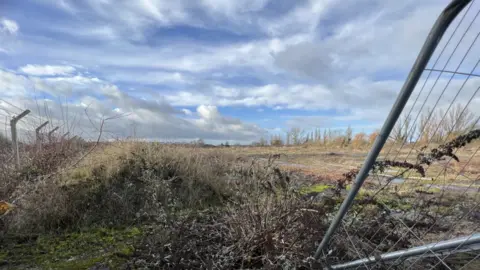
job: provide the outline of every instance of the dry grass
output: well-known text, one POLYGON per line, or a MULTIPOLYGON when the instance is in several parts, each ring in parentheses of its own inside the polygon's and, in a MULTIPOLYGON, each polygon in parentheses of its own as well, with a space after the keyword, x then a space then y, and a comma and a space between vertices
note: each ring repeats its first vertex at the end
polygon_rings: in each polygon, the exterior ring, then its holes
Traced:
MULTIPOLYGON (((77 162, 82 153, 74 153, 56 147, 60 159, 43 167, 35 167, 35 178, 13 173, 16 178, 14 187, 2 190, 2 194, 17 206, 14 210, 2 217, 2 234, 7 235, 25 234, 30 235, 73 232, 94 227, 102 228, 132 226, 149 227, 158 232, 162 240, 147 234, 137 250, 149 249, 149 253, 137 253, 135 260, 146 260, 143 254, 166 252, 156 246, 148 246, 145 242, 160 241, 162 245, 171 245, 177 247, 169 252, 170 262, 163 262, 163 268, 202 267, 213 263, 224 269, 232 267, 274 268, 287 262, 294 266, 308 266, 310 262, 303 261, 312 251, 316 239, 321 236, 327 224, 323 214, 326 208, 301 199, 296 191, 300 177, 279 170, 271 162, 253 162, 232 154, 208 149, 190 148, 152 143, 117 142, 99 146, 88 156, 77 162), (61 157, 66 152, 72 155, 68 158, 61 157), (191 249, 199 249, 196 255, 191 253, 191 249)), ((47 147, 43 157, 48 153, 47 147)), ((26 165, 21 171, 27 170, 26 165)))
MULTIPOLYGON (((92 145, 75 146, 69 145, 45 147, 44 152, 29 155, 20 171, 6 164, 4 178, 6 184, 0 187, 0 200, 13 201, 17 208, 1 218, 2 225, 1 232, 5 235, 61 235, 97 228, 114 228, 123 227, 138 228, 142 233, 139 241, 134 243, 134 250, 121 260, 121 267, 176 269, 232 269, 247 268, 276 269, 287 268, 306 269, 324 266, 309 259, 337 209, 344 193, 331 193, 330 187, 305 195, 304 187, 315 183, 334 184, 342 175, 363 160, 365 150, 332 154, 330 149, 321 151, 316 147, 278 147, 240 148, 236 147, 212 149, 126 141, 98 145, 90 152, 92 145), (289 163, 302 164, 307 167, 289 166, 289 163), (309 171, 310 167, 318 167, 322 169, 309 171), (276 160, 270 154, 280 154, 276 160), (81 159, 86 151, 90 154, 81 159)), ((335 238, 333 257, 345 260, 355 259, 358 255, 351 249, 350 240, 370 251, 382 243, 380 251, 386 251, 393 240, 383 243, 373 232, 379 230, 381 238, 395 227, 381 227, 378 221, 384 218, 384 209, 378 201, 368 200, 369 190, 357 199, 358 205, 367 205, 368 211, 347 220, 356 226, 346 228, 353 239, 335 238)), ((388 189, 379 200, 393 209, 409 211, 419 196, 388 189)), ((409 247, 417 243, 405 241, 395 249, 409 247)), ((0 259, 4 256, 14 261, 15 255, 0 253, 0 259)), ((449 200, 452 206, 456 200, 449 200)), ((21 268, 27 265, 13 265, 21 268)))
MULTIPOLYGON (((302 146, 286 146, 277 147, 273 146, 265 147, 235 147, 227 148, 223 151, 236 153, 257 158, 266 157, 273 154, 280 154, 280 161, 277 165, 289 170, 300 170, 306 173, 313 174, 323 177, 336 176, 338 177, 352 169, 360 167, 368 153, 369 148, 362 149, 354 147, 346 148, 332 148, 316 145, 302 146)), ((461 149, 456 153, 461 162, 441 162, 433 164, 427 167, 425 178, 435 178, 444 179, 465 184, 473 179, 478 178, 480 165, 480 154, 475 152, 480 147, 480 142, 474 142, 466 147, 461 149)), ((386 157, 400 161, 416 162, 416 157, 420 150, 425 145, 419 144, 408 144, 402 147, 400 144, 392 144, 390 141, 384 148, 381 153, 379 159, 382 159, 386 157)), ((410 172, 406 175, 413 177, 421 177, 414 172, 410 172)), ((393 167, 388 173, 393 174, 399 170, 393 167)), ((439 146, 437 144, 429 144, 429 150, 439 146)))

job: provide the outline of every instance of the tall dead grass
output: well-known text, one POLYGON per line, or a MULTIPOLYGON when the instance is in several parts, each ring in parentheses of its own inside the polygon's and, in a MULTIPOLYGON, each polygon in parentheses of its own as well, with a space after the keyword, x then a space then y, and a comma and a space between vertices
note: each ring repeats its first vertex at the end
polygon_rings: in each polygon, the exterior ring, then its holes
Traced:
MULTIPOLYGON (((144 243, 138 247, 137 259, 146 254, 168 253, 171 262, 162 262, 162 268, 174 267, 200 268, 212 263, 224 268, 274 268, 286 263, 294 266, 308 266, 311 261, 303 261, 312 251, 318 238, 322 235, 326 225, 325 207, 302 199, 296 191, 297 179, 273 166, 273 158, 266 162, 255 162, 227 152, 221 152, 214 149, 191 148, 153 143, 125 142, 116 142, 99 146, 79 162, 82 153, 58 152, 59 161, 42 163, 31 170, 36 173, 36 177, 28 177, 23 173, 27 168, 11 172, 17 184, 2 191, 2 198, 15 204, 17 208, 1 218, 4 225, 1 229, 3 234, 44 234, 76 231, 93 227, 145 226, 150 223, 158 233, 145 236, 144 243), (171 244, 172 248, 166 251, 160 247, 171 244), (197 249, 197 254, 192 253, 191 249, 197 249), (63 154, 72 156, 67 158, 63 154)), ((47 151, 42 156, 49 156, 47 151)))
MULTIPOLYGON (((83 226, 126 225, 134 223, 141 219, 150 218, 153 209, 169 206, 177 208, 197 208, 218 203, 230 195, 227 186, 226 175, 235 157, 210 151, 204 152, 160 144, 119 142, 100 147, 74 167, 68 169, 69 161, 58 162, 58 173, 42 177, 33 161, 28 174, 21 172, 17 177, 17 184, 13 190, 4 190, 18 207, 9 218, 9 228, 14 231, 39 232, 63 229, 75 229, 83 226)), ((43 173, 49 174, 53 169, 53 164, 46 159, 43 173)), ((66 153, 57 151, 55 157, 63 160, 66 153)))

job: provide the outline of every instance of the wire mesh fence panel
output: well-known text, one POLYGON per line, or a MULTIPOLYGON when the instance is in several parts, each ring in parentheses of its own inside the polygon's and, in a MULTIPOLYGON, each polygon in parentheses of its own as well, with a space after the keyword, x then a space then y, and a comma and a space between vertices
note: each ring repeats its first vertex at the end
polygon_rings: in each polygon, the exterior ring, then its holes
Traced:
MULTIPOLYGON (((368 176, 353 200, 351 206, 344 202, 348 212, 343 216, 338 213, 332 224, 332 238, 322 241, 317 253, 324 263, 334 269, 480 269, 480 206, 480 93, 480 1, 452 1, 441 16, 454 9, 456 4, 462 6, 455 20, 451 23, 426 66, 421 69, 421 76, 395 125, 387 132, 388 138, 368 170, 368 176)), ((344 175, 344 189, 339 196, 353 195, 349 189, 355 190, 363 167, 361 171, 355 169, 344 175)))

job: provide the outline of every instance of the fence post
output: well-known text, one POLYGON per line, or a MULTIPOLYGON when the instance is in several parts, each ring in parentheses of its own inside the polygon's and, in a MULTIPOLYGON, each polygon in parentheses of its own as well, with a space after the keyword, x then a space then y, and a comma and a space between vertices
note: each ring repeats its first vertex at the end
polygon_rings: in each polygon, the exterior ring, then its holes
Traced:
POLYGON ((57 127, 56 127, 50 131, 48 133, 48 138, 50 143, 54 142, 53 141, 53 140, 52 136, 55 131, 59 129, 58 125, 57 127))
POLYGON ((70 132, 66 132, 63 136, 62 134, 61 140, 63 141, 65 138, 66 137, 70 134, 70 132))
POLYGON ((460 12, 472 0, 453 0, 443 11, 437 19, 428 36, 392 108, 383 126, 361 168, 353 184, 351 189, 329 227, 315 253, 313 258, 318 259, 323 251, 327 246, 338 226, 346 214, 353 202, 355 197, 363 183, 367 177, 371 168, 383 147, 390 133, 393 128, 416 85, 421 75, 434 51, 448 27, 453 20, 460 12))
POLYGON ((40 135, 40 130, 46 126, 49 122, 50 121, 46 121, 35 129, 36 135, 36 137, 37 151, 40 152, 42 147, 42 139, 40 135))
POLYGON ((70 142, 75 143, 77 138, 79 137, 76 135, 74 136, 67 141, 70 142))
POLYGON ((18 140, 16 126, 17 122, 31 112, 29 111, 31 110, 26 110, 20 114, 19 115, 12 118, 10 122, 11 128, 12 145, 13 151, 16 161, 15 165, 18 169, 20 166, 20 158, 18 146, 18 140))

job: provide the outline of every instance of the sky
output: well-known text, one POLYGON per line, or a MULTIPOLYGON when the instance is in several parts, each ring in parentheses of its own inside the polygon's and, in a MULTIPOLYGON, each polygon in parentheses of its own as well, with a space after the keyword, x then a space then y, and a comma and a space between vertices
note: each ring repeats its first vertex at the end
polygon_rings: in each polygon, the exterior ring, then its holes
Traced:
MULTIPOLYGON (((0 7, 0 127, 25 108, 33 111, 19 123, 25 131, 31 131, 43 121, 50 120, 49 128, 60 126, 60 132, 95 140, 103 120, 103 136, 108 139, 132 136, 152 140, 189 141, 200 138, 213 143, 225 141, 247 143, 297 127, 305 129, 320 128, 342 129, 351 126, 355 132, 370 132, 381 127, 433 23, 449 0, 402 0, 179 0, 175 1, 157 0, 124 1, 120 0, 1 0, 0 7)), ((429 67, 480 74, 476 66, 480 52, 480 46, 476 41, 480 25, 476 18, 480 4, 475 2, 470 9, 461 13, 448 30, 439 47, 446 48, 443 54, 437 50, 429 67)), ((407 107, 416 112, 431 106, 445 109, 453 101, 467 103, 479 84, 479 79, 457 75, 433 74, 429 76, 424 72, 425 91, 421 92, 422 82, 417 85, 418 104, 414 93, 407 107)), ((472 110, 480 110, 480 100, 476 97, 469 103, 472 110)))

